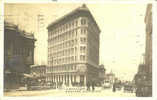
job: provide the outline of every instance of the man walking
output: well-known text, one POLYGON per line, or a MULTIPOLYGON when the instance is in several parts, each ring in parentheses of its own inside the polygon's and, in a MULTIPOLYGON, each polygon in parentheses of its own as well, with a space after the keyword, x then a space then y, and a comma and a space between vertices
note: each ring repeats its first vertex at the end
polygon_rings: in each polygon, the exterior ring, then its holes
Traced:
POLYGON ((92 85, 92 91, 96 90, 95 89, 95 84, 93 80, 92 85))

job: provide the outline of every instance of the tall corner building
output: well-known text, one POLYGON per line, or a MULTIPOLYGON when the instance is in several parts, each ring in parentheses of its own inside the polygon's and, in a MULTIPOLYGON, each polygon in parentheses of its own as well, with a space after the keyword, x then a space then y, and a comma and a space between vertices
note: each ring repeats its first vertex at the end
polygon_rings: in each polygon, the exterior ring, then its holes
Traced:
POLYGON ((64 84, 67 86, 71 85, 74 86, 85 86, 87 82, 97 82, 98 77, 99 57, 99 42, 100 30, 94 18, 89 10, 84 3, 82 6, 76 9, 52 23, 47 27, 48 31, 48 60, 49 72, 51 72, 49 75, 48 80, 55 84, 64 84))

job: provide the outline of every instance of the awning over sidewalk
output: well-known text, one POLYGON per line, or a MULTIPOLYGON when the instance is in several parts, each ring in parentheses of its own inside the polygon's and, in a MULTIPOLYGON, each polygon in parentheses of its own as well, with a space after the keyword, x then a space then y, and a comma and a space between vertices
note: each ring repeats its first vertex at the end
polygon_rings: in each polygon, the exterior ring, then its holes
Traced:
POLYGON ((33 78, 35 76, 28 74, 24 74, 23 73, 24 77, 29 78, 33 78))

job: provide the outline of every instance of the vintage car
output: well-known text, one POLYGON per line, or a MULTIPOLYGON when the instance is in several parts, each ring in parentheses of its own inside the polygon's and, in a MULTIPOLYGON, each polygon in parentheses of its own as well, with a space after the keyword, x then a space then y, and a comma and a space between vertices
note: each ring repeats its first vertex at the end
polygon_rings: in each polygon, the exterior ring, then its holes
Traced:
POLYGON ((104 87, 102 88, 111 88, 112 86, 110 82, 109 81, 105 81, 102 86, 104 87))
POLYGON ((127 85, 125 85, 124 88, 124 92, 131 92, 131 93, 135 92, 135 87, 133 85, 129 84, 127 85))

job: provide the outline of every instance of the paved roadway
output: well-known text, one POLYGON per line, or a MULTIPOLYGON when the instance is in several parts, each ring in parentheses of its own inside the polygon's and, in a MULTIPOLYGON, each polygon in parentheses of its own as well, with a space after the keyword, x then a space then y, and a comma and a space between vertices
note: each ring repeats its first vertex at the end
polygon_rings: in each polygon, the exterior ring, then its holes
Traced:
POLYGON ((112 92, 112 89, 108 89, 96 88, 96 90, 94 91, 85 91, 87 90, 80 91, 78 90, 66 91, 62 89, 56 89, 46 90, 30 91, 16 91, 4 92, 4 96, 52 96, 56 97, 61 96, 70 96, 74 97, 81 96, 88 96, 92 97, 90 96, 96 97, 94 96, 99 97, 135 97, 135 93, 124 93, 123 90, 114 92, 112 92))

